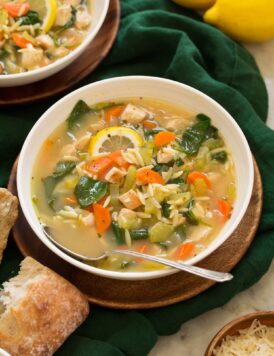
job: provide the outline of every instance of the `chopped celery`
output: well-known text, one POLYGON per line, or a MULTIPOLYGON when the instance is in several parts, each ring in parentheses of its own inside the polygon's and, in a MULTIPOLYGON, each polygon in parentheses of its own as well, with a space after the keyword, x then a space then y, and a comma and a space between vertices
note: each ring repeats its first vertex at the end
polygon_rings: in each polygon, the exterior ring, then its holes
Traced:
POLYGON ((175 230, 176 236, 182 241, 184 241, 186 238, 186 226, 183 224, 179 225, 175 228, 175 230))
POLYGON ((183 192, 185 193, 180 193, 171 195, 168 199, 170 201, 179 201, 180 199, 180 205, 185 204, 191 199, 191 193, 189 192, 183 192))
POLYGON ((224 146, 224 142, 221 138, 213 139, 215 138, 211 138, 209 139, 203 143, 203 146, 205 146, 209 148, 211 150, 222 147, 224 146))
POLYGON ((142 228, 140 229, 131 230, 130 233, 130 237, 131 235, 132 240, 138 240, 147 239, 148 237, 148 229, 144 228, 142 228))
POLYGON ((158 222, 150 229, 149 234, 149 238, 152 243, 157 242, 163 242, 167 240, 171 235, 173 233, 174 229, 172 225, 166 224, 162 222, 158 222))
POLYGON ((131 218, 121 217, 121 215, 119 215, 118 218, 118 223, 120 228, 125 229, 131 230, 132 229, 138 229, 140 227, 142 220, 139 218, 131 218))
POLYGON ((166 195, 164 192, 159 189, 155 189, 154 193, 154 197, 157 201, 157 202, 161 203, 165 199, 166 195))
POLYGON ((28 32, 24 31, 22 35, 22 38, 26 39, 26 40, 34 45, 36 44, 36 42, 35 38, 31 36, 28 32))
POLYGON ((131 247, 132 245, 132 240, 130 234, 128 230, 125 230, 125 241, 128 247, 131 247))
POLYGON ((121 192, 122 194, 127 192, 134 187, 136 179, 136 175, 137 171, 136 167, 132 165, 132 166, 129 167, 127 175, 125 179, 124 185, 123 186, 121 190, 121 192))
POLYGON ((112 206, 116 208, 120 206, 121 205, 119 199, 119 184, 110 184, 109 187, 110 194, 111 200, 110 202, 112 206))
POLYGON ((118 223, 114 221, 113 221, 111 225, 114 236, 118 245, 121 245, 125 243, 125 234, 124 230, 120 228, 118 223))
POLYGON ((140 153, 142 157, 145 164, 145 165, 149 165, 151 162, 153 155, 153 148, 142 147, 141 149, 140 147, 140 153))
POLYGON ((146 200, 145 209, 145 213, 156 215, 157 215, 158 209, 152 202, 150 198, 146 200))

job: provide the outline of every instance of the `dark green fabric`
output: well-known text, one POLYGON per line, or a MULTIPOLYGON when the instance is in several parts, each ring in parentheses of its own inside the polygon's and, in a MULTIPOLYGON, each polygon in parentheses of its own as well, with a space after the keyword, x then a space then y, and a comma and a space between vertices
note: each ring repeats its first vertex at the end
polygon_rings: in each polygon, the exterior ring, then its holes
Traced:
MULTIPOLYGON (((264 203, 262 219, 259 230, 253 243, 247 254, 233 271, 235 278, 229 283, 216 285, 201 295, 188 301, 162 309, 142 311, 120 311, 94 307, 89 318, 67 341, 57 354, 62 355, 93 355, 97 356, 122 355, 140 356, 146 355, 156 342, 158 335, 174 334, 184 322, 206 311, 224 304, 236 294, 254 284, 267 270, 274 254, 274 208, 271 201, 274 194, 274 132, 264 124, 268 108, 267 95, 264 83, 251 56, 241 47, 214 28, 202 23, 196 15, 188 11, 184 11, 167 0, 123 0, 122 5, 122 23, 117 40, 111 53, 101 66, 91 75, 83 81, 81 85, 105 78, 124 75, 150 75, 169 78, 191 85, 214 98, 229 111, 243 129, 258 163, 262 174, 264 187, 264 203)), ((23 108, 0 109, 0 158, 1 166, 0 183, 3 187, 7 182, 8 175, 12 164, 29 130, 42 113, 57 99, 50 100, 23 108)), ((11 240, 0 269, 0 282, 15 274, 21 257, 11 240)))

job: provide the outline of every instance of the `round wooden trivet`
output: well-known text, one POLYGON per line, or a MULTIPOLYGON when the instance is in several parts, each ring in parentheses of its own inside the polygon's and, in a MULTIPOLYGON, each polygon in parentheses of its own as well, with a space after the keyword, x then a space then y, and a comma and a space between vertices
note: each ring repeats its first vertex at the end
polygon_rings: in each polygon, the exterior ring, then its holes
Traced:
POLYGON ((110 0, 110 4, 106 18, 100 30, 96 36, 85 51, 80 57, 67 67, 61 71, 47 78, 37 82, 22 86, 4 88, 0 88, 0 106, 5 106, 25 104, 48 98, 67 91, 92 72, 108 54, 115 40, 119 28, 120 16, 120 5, 119 0, 110 0))
MULTIPOLYGON (((98 305, 112 308, 129 309, 142 309, 167 306, 193 297, 201 293, 213 285, 214 282, 184 272, 180 272, 158 279, 139 281, 125 281, 106 278, 83 271, 69 264, 57 256, 46 247, 32 231, 21 211, 19 217, 13 229, 13 235, 16 243, 19 249, 24 256, 31 256, 52 269, 70 281, 89 297, 90 302, 98 305)), ((199 266, 218 271, 229 272, 239 262, 246 252, 254 237, 259 224, 262 207, 262 184, 260 175, 257 164, 254 159, 255 178, 252 197, 246 213, 239 226, 227 241, 209 256, 198 264, 199 266)), ((13 194, 17 195, 16 180, 17 160, 13 167, 10 178, 8 188, 13 194)))

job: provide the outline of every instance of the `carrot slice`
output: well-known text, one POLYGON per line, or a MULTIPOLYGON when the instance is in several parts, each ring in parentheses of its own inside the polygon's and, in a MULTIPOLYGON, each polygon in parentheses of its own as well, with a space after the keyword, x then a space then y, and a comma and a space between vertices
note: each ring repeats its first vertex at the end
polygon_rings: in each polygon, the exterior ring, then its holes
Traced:
POLYGON ((123 157, 120 150, 116 150, 118 151, 113 152, 109 157, 117 166, 123 168, 127 170, 128 169, 130 165, 123 157))
POLYGON ((21 48, 27 48, 27 46, 30 42, 19 35, 15 33, 13 35, 12 33, 12 38, 16 45, 17 46, 21 48))
POLYGON ((156 123, 151 121, 146 120, 143 122, 143 126, 144 128, 150 130, 148 129, 153 129, 157 127, 157 124, 156 123))
POLYGON ((148 168, 145 168, 138 171, 136 177, 137 180, 144 184, 150 184, 155 183, 162 184, 162 186, 165 182, 162 176, 158 173, 148 168))
POLYGON ((112 107, 108 109, 107 110, 105 114, 105 118, 104 118, 106 122, 109 122, 112 117, 116 117, 120 116, 123 111, 125 107, 126 106, 115 106, 113 107, 112 107))
POLYGON ((191 256, 194 252, 195 248, 195 245, 191 242, 186 242, 179 245, 174 254, 173 257, 178 260, 186 259, 186 258, 191 256))
POLYGON ((188 176, 188 180, 190 184, 192 184, 194 183, 196 179, 203 179, 205 182, 208 188, 210 189, 211 187, 212 186, 210 181, 204 173, 198 171, 195 171, 191 172, 188 176))
POLYGON ((226 221, 229 219, 229 218, 231 214, 232 208, 230 204, 225 200, 221 199, 220 198, 217 202, 217 206, 219 211, 222 213, 225 222, 226 221))
POLYGON ((96 229, 99 234, 103 234, 109 227, 111 223, 111 215, 109 209, 102 206, 103 205, 97 204, 93 204, 93 206, 95 222, 96 229))
POLYGON ((166 131, 161 131, 163 132, 160 132, 154 136, 154 144, 158 147, 164 146, 168 144, 173 141, 176 137, 176 135, 174 133, 166 131))
POLYGON ((87 163, 84 167, 85 170, 95 176, 99 179, 103 179, 108 170, 113 167, 113 161, 108 157, 101 157, 87 163))
POLYGON ((30 8, 30 4, 28 3, 21 3, 9 2, 3 4, 5 9, 7 10, 9 15, 12 17, 18 17, 26 15, 29 12, 30 8))

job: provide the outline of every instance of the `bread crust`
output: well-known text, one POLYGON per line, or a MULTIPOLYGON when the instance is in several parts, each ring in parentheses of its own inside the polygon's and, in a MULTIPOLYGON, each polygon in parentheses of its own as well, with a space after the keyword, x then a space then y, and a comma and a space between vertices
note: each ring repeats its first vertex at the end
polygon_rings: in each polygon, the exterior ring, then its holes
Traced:
POLYGON ((25 272, 28 280, 31 269, 35 272, 34 276, 27 282, 27 286, 20 293, 15 305, 7 307, 5 313, 0 316, 0 347, 7 351, 13 356, 45 356, 52 355, 63 343, 72 332, 85 320, 89 313, 89 306, 87 298, 75 287, 56 273, 45 267, 28 256, 21 264, 21 271, 18 276, 12 279, 4 285, 5 290, 9 290, 8 285, 14 279, 18 285, 18 281, 25 272))
POLYGON ((3 253, 6 247, 9 234, 9 233, 17 218, 18 214, 18 202, 17 198, 10 193, 7 189, 1 188, 0 189, 0 264, 2 259, 3 253))

